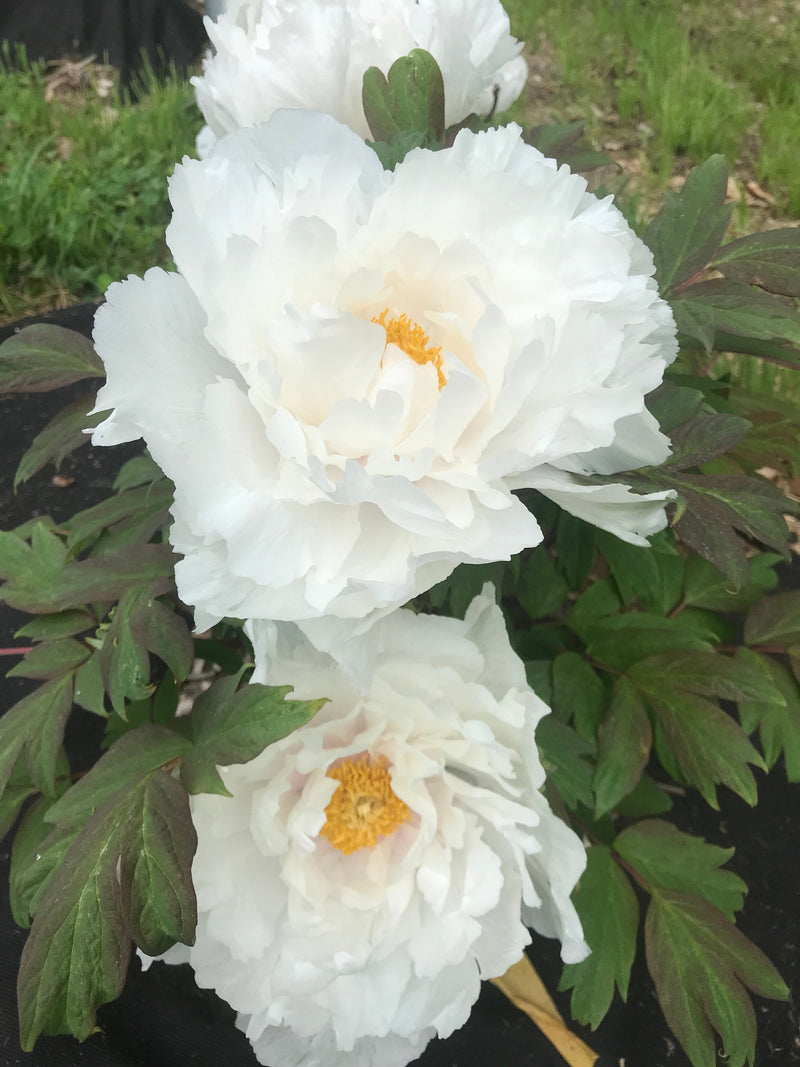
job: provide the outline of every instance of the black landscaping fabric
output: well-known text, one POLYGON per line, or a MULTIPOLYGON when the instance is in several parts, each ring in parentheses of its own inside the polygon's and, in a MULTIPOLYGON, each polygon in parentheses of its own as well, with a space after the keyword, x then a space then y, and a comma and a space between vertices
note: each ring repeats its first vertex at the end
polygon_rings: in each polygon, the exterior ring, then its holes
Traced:
POLYGON ((0 0, 0 39, 12 45, 24 45, 29 59, 57 60, 65 57, 81 59, 93 54, 100 61, 106 61, 119 69, 122 83, 126 85, 145 62, 158 73, 171 64, 182 70, 190 69, 208 45, 200 9, 190 5, 189 0, 0 0))
MULTIPOLYGON (((15 996, 16 973, 26 933, 14 926, 8 903, 9 837, 0 846, 0 1067, 248 1067, 255 1062, 247 1041, 233 1026, 233 1011, 210 992, 196 989, 190 968, 156 965, 144 975, 134 959, 122 998, 99 1011, 100 1031, 82 1045, 70 1038, 41 1038, 30 1056, 19 1051, 15 996)), ((759 775, 760 801, 755 811, 725 789, 720 790, 721 812, 714 812, 697 796, 678 799, 674 817, 680 828, 703 836, 716 845, 737 847, 731 866, 751 887, 739 925, 776 963, 796 998, 800 992, 800 786, 788 784, 780 765, 769 776, 759 775)), ((52 467, 42 472, 13 494, 12 481, 18 460, 36 432, 86 383, 58 393, 0 397, 0 528, 9 529, 35 515, 50 514, 58 521, 107 496, 119 465, 139 448, 136 444, 107 449, 86 446, 65 461, 61 473, 74 481, 64 489, 52 484, 52 467)), ((491 986, 486 985, 467 1025, 446 1041, 434 1041, 417 1062, 418 1067, 563 1067, 564 1062, 531 1022, 491 986)), ((574 1027, 600 1056, 600 1067, 687 1067, 688 1059, 672 1038, 660 1014, 641 954, 634 969, 627 1006, 618 999, 597 1033, 574 1027)), ((782 1067, 800 1063, 800 1016, 796 1004, 756 1001, 759 1032, 757 1067, 782 1067)), ((102 721, 88 713, 76 711, 68 729, 66 743, 74 770, 86 768, 98 757, 102 721)), ((556 943, 536 937, 529 953, 551 991, 557 987, 560 965, 556 943)), ((94 305, 83 305, 40 318, 90 334, 94 305)), ((9 647, 25 617, 0 604, 0 647, 9 647)), ((33 683, 14 679, 0 683, 0 712, 7 710, 33 683)), ((785 568, 782 580, 786 588, 800 586, 799 567, 785 568)), ((559 1009, 568 1017, 569 995, 555 994, 559 1009)), ((0 326, 0 342, 14 330, 0 326)))

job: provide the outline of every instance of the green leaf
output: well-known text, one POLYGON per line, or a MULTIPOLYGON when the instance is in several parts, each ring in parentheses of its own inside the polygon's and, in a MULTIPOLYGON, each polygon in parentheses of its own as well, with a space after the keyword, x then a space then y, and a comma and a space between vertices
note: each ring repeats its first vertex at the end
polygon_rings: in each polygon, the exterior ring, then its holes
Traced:
POLYGON ((572 610, 567 617, 567 624, 572 631, 585 642, 589 641, 593 632, 600 622, 620 610, 622 603, 615 580, 605 578, 594 582, 579 596, 572 610))
POLYGON ((754 653, 746 649, 739 649, 740 658, 757 662, 761 669, 766 673, 774 688, 774 695, 765 699, 741 702, 739 706, 740 719, 745 730, 750 733, 758 727, 766 764, 770 768, 774 766, 782 751, 785 756, 787 779, 792 782, 800 782, 800 689, 796 680, 782 665, 771 658, 754 653))
POLYGON ((523 562, 519 581, 516 592, 520 604, 531 619, 537 619, 553 614, 560 606, 566 598, 568 591, 567 583, 556 569, 543 544, 530 553, 523 562))
POLYGON ((770 292, 792 297, 800 297, 800 228, 783 228, 749 235, 722 246, 713 261, 713 266, 729 279, 758 286, 770 292))
POLYGON ((565 722, 574 720, 577 733, 594 743, 598 726, 602 720, 607 706, 605 688, 600 677, 586 662, 585 657, 573 652, 565 652, 553 659, 553 711, 565 722))
POLYGON ((620 800, 630 794, 639 781, 649 758, 652 745, 652 731, 645 708, 636 689, 625 677, 620 677, 615 684, 610 711, 598 731, 598 759, 593 781, 595 813, 598 817, 612 810, 620 800))
POLYGON ((572 989, 571 1014, 578 1022, 596 1029, 608 1011, 617 987, 623 1000, 627 999, 630 974, 635 954, 639 915, 638 901, 628 879, 615 862, 609 849, 601 844, 588 848, 586 869, 572 898, 583 925, 584 936, 592 952, 583 962, 565 966, 559 986, 560 991, 572 989))
POLYGON ((383 141, 367 141, 368 145, 374 150, 385 170, 393 171, 399 163, 403 161, 408 153, 416 148, 429 146, 429 136, 427 132, 421 131, 405 131, 397 135, 391 143, 383 141))
POLYGON ((460 564, 450 576, 429 590, 428 595, 432 606, 438 610, 449 604, 449 613, 456 617, 463 619, 467 609, 474 598, 482 592, 484 585, 488 582, 492 584, 496 595, 502 587, 506 564, 501 562, 491 564, 460 564))
POLYGON ((523 133, 523 139, 549 158, 556 159, 559 165, 567 165, 575 173, 581 173, 598 167, 615 165, 615 161, 604 153, 593 150, 584 139, 585 123, 582 119, 568 123, 535 126, 523 133))
POLYGON ((54 795, 56 763, 63 739, 64 729, 72 706, 73 680, 72 673, 48 682, 23 698, 0 718, 0 794, 5 789, 19 755, 24 751, 30 779, 38 790, 50 796, 54 795))
MULTIPOLYGON (((71 837, 66 838, 58 854, 45 845, 45 841, 52 832, 52 827, 44 818, 55 798, 39 797, 27 810, 15 836, 11 856, 9 879, 10 903, 15 923, 22 928, 27 928, 36 910, 40 896, 71 841, 71 837)), ((65 779, 58 791, 60 795, 66 788, 68 783, 65 779)))
POLYGON ((742 907, 747 890, 746 884, 731 871, 719 870, 734 856, 734 849, 724 849, 707 843, 701 838, 681 832, 671 824, 662 820, 651 819, 642 821, 624 830, 615 840, 613 847, 646 883, 661 890, 672 890, 701 897, 712 904, 731 920, 742 907))
POLYGON ((69 523, 67 545, 70 549, 94 537, 107 527, 112 527, 126 519, 136 518, 138 530, 144 520, 148 519, 145 541, 164 524, 169 514, 168 510, 173 501, 174 489, 171 482, 162 479, 156 483, 119 493, 104 500, 100 503, 73 516, 69 523))
POLYGON ((648 693, 648 701, 656 716, 670 750, 674 755, 685 779, 697 788, 710 806, 717 810, 719 806, 716 795, 716 784, 725 784, 752 806, 757 802, 757 790, 755 780, 747 764, 764 767, 763 760, 750 743, 741 727, 714 703, 702 697, 689 693, 682 693, 680 702, 660 699, 648 693))
POLYGON ((543 718, 536 728, 536 741, 544 768, 568 807, 573 809, 580 803, 590 808, 594 805, 591 787, 593 768, 587 758, 594 754, 594 746, 553 715, 543 718))
POLYGON ((285 700, 292 687, 268 687, 254 682, 238 689, 239 675, 222 677, 216 681, 195 700, 191 717, 193 745, 181 765, 182 779, 190 793, 209 792, 227 795, 227 791, 217 770, 217 765, 225 766, 247 762, 259 754, 270 744, 284 737, 308 721, 327 702, 325 698, 311 701, 285 700))
POLYGON ((657 418, 661 431, 669 435, 679 426, 691 420, 698 412, 705 401, 704 393, 699 389, 683 386, 666 380, 646 397, 647 408, 657 418))
POLYGON ((105 370, 90 341, 81 334, 51 324, 35 324, 22 329, 0 345, 0 393, 23 392, 46 392, 89 377, 105 377, 105 370))
POLYGON ((158 481, 163 478, 163 473, 147 452, 128 460, 120 469, 112 487, 114 491, 118 493, 158 481))
POLYGON ((144 593, 137 599, 130 617, 130 633, 140 645, 160 658, 168 667, 178 682, 182 682, 189 676, 194 660, 194 645, 190 631, 184 619, 160 601, 144 593))
POLYGON ((716 640, 715 632, 703 625, 702 621, 679 615, 671 619, 642 612, 607 617, 598 621, 592 628, 587 653, 590 658, 604 665, 620 670, 628 670, 632 665, 665 649, 680 649, 711 650, 716 640))
POLYGON ((0 843, 13 825, 25 801, 37 792, 36 786, 32 783, 23 759, 18 759, 13 768, 4 791, 0 795, 0 843))
POLYGON ((756 1026, 754 1011, 745 987, 762 996, 783 999, 788 998, 788 989, 771 963, 720 911, 706 901, 682 893, 658 890, 652 897, 645 924, 645 945, 647 962, 665 1018, 695 1067, 715 1067, 717 1060, 713 1030, 718 1032, 724 1044, 724 1056, 729 1067, 741 1067, 754 1061, 756 1026))
POLYGON ((743 351, 731 338, 773 342, 785 347, 782 359, 796 363, 800 357, 800 315, 782 299, 771 295, 758 288, 723 279, 716 279, 695 284, 673 297, 671 302, 680 339, 685 347, 687 339, 694 338, 707 352, 713 348, 723 350, 722 336, 725 340, 726 350, 743 351), (698 321, 708 325, 700 328, 711 332, 712 339, 710 346, 707 337, 698 335, 698 321))
POLYGON ((647 775, 643 774, 635 788, 625 797, 615 805, 617 814, 626 818, 633 818, 637 819, 664 813, 672 809, 672 800, 669 794, 647 775))
POLYGON ((73 698, 75 703, 86 710, 105 718, 107 714, 105 706, 105 688, 103 684, 100 653, 95 652, 76 672, 73 698))
POLYGON ((749 576, 747 582, 737 590, 718 568, 697 555, 690 553, 685 562, 685 576, 683 594, 683 603, 689 606, 721 612, 729 612, 746 608, 760 600, 764 592, 775 587, 778 580, 773 568, 781 557, 773 553, 761 553, 748 559, 749 576))
POLYGON ((426 132, 434 142, 443 143, 445 131, 444 86, 441 71, 433 56, 422 49, 413 49, 409 54, 396 60, 386 76, 376 67, 370 67, 363 76, 362 100, 365 115, 374 140, 390 144, 403 134, 411 132, 426 132))
POLYGON ((131 590, 124 594, 112 612, 111 623, 105 634, 102 648, 99 655, 99 663, 102 680, 115 712, 124 719, 126 702, 142 700, 149 695, 150 663, 148 653, 132 631, 131 620, 141 597, 146 594, 141 590, 131 590))
POLYGON ((16 632, 15 638, 28 637, 37 641, 55 640, 81 633, 96 626, 96 622, 89 612, 75 609, 52 615, 36 617, 16 632))
POLYGON ((677 650, 654 655, 635 664, 629 672, 629 677, 644 693, 680 702, 680 693, 691 693, 733 701, 768 700, 775 696, 774 689, 768 677, 754 658, 738 656, 734 659, 716 652, 677 650))
POLYGON ((34 614, 52 614, 75 608, 84 608, 87 603, 115 601, 130 589, 156 582, 160 593, 171 587, 175 559, 166 545, 137 545, 101 558, 68 563, 66 549, 60 539, 39 522, 34 529, 30 546, 12 534, 0 533, 0 576, 8 579, 2 589, 2 597, 9 606, 34 614))
POLYGON ((747 645, 773 645, 784 650, 800 643, 800 592, 788 592, 769 597, 765 597, 751 609, 745 621, 744 638, 747 645))
POLYGON ((191 866, 197 843, 186 791, 169 773, 159 770, 145 781, 143 788, 132 793, 133 810, 120 870, 120 888, 122 908, 131 937, 143 952, 152 956, 160 954, 176 942, 193 943, 197 917, 196 901, 191 878, 191 866))
POLYGON ((185 791, 171 775, 160 770, 120 789, 93 813, 68 850, 41 897, 30 934, 22 954, 18 984, 21 1044, 29 1052, 40 1034, 70 1033, 82 1041, 94 1030, 97 1006, 118 997, 124 983, 133 935, 146 953, 161 952, 176 940, 192 943, 196 918, 196 906, 190 880, 190 865, 196 842, 185 791))
POLYGON ((584 583, 590 571, 595 556, 595 527, 563 510, 558 520, 556 543, 556 567, 566 580, 569 587, 575 589, 584 583))
POLYGON ((680 596, 683 572, 683 560, 675 548, 672 540, 660 535, 647 547, 633 546, 604 531, 597 531, 597 547, 606 560, 617 584, 623 603, 630 604, 636 598, 646 610, 665 615, 674 607, 680 596))
POLYGON ((142 780, 156 770, 181 758, 191 749, 191 742, 176 732, 159 725, 148 724, 140 727, 134 732, 124 734, 57 802, 47 814, 47 822, 81 826, 93 811, 100 807, 118 791, 129 784, 142 780))
POLYGON ((74 670, 87 660, 91 654, 91 649, 86 645, 71 638, 66 638, 60 640, 46 641, 37 645, 29 652, 7 673, 7 677, 20 677, 45 680, 59 677, 74 670))
POLYGON ((653 253, 660 292, 674 290, 698 274, 715 256, 728 226, 733 207, 724 203, 727 185, 727 166, 724 157, 716 155, 690 173, 680 193, 668 192, 665 204, 648 226, 644 234, 644 241, 653 253))
POLYGON ((96 397, 93 393, 76 399, 51 420, 34 438, 32 443, 20 460, 14 479, 14 487, 26 482, 50 461, 58 468, 65 457, 89 442, 90 436, 83 431, 98 425, 109 412, 89 413, 94 406, 96 397))

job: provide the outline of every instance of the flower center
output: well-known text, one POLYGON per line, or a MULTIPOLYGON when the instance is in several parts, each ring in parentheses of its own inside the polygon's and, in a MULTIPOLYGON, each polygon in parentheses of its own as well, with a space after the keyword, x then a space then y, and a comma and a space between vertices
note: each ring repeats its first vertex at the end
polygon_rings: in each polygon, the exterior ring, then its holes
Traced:
POLYGON ((378 317, 373 317, 372 322, 383 326, 386 334, 386 343, 395 345, 420 366, 431 362, 437 370, 438 380, 438 387, 441 391, 446 381, 442 368, 441 346, 433 347, 429 346, 429 337, 418 323, 408 318, 407 314, 402 314, 398 317, 388 317, 389 309, 385 308, 378 317))
POLYGON ((327 818, 320 832, 336 848, 347 854, 364 847, 372 848, 380 837, 389 835, 410 816, 409 807, 395 795, 391 787, 387 759, 383 756, 375 762, 367 754, 361 757, 345 760, 326 774, 340 783, 325 810, 327 818))

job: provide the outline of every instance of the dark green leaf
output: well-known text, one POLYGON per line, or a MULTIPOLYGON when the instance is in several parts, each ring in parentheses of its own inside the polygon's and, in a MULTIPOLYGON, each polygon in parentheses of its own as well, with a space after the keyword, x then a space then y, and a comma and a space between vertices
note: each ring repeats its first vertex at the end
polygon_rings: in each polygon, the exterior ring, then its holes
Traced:
POLYGON ((760 600, 765 591, 774 588, 778 581, 773 566, 782 557, 772 553, 762 553, 748 559, 749 579, 737 592, 718 568, 695 554, 690 554, 685 562, 685 577, 683 593, 683 601, 686 605, 714 611, 729 612, 746 608, 760 600))
POLYGON ((590 808, 594 805, 591 784, 593 769, 586 757, 594 755, 594 747, 561 721, 551 715, 541 720, 536 729, 536 741, 543 765, 568 807, 575 808, 580 802, 590 808))
POLYGON ((160 601, 145 594, 138 598, 130 618, 131 634, 140 645, 160 658, 168 667, 179 683, 189 676, 194 659, 194 644, 188 627, 184 619, 160 601))
POLYGON ((222 641, 211 638, 194 638, 194 645, 195 655, 198 659, 218 665, 225 674, 237 674, 242 670, 244 663, 241 655, 238 651, 222 641))
POLYGON ((147 595, 144 590, 130 590, 124 594, 113 610, 111 623, 105 634, 102 648, 99 655, 99 662, 102 680, 115 712, 124 719, 126 702, 142 700, 149 695, 150 663, 148 653, 132 631, 131 619, 141 598, 147 595))
POLYGON ((582 173, 599 167, 616 165, 614 160, 605 154, 591 149, 584 139, 585 122, 581 119, 573 122, 562 124, 534 126, 523 134, 524 140, 535 147, 546 156, 557 160, 559 165, 566 164, 574 173, 582 173))
MULTIPOLYGON (((47 823, 42 838, 38 843, 33 855, 24 855, 18 859, 11 873, 10 891, 11 905, 15 921, 19 926, 27 928, 35 914, 42 896, 80 830, 80 826, 69 827, 61 826, 54 828, 47 823)), ((43 818, 47 811, 47 805, 43 804, 36 817, 38 826, 39 817, 43 818)))
POLYGON ((197 917, 196 901, 191 878, 191 866, 198 840, 192 822, 187 793, 180 783, 165 771, 159 770, 146 779, 143 789, 134 793, 132 798, 135 804, 120 868, 120 893, 130 935, 142 951, 149 955, 159 955, 176 942, 193 943, 197 917))
POLYGON ((47 682, 23 698, 0 718, 0 794, 5 787, 20 754, 24 751, 30 779, 38 790, 52 796, 55 790, 56 763, 63 738, 64 728, 72 706, 73 676, 69 674, 55 680, 47 682))
POLYGON ((560 991, 572 989, 571 1013, 578 1022, 596 1029, 606 1014, 613 999, 616 985, 623 1000, 627 999, 630 974, 635 954, 639 915, 638 901, 628 879, 615 862, 609 849, 601 844, 587 849, 587 869, 581 877, 573 898, 583 926, 584 936, 592 951, 582 963, 565 966, 559 987, 560 991))
POLYGON ((174 490, 171 482, 162 479, 157 483, 129 490, 110 497, 98 504, 77 514, 70 520, 67 541, 69 549, 97 535, 104 529, 132 517, 140 521, 149 518, 151 527, 150 535, 166 521, 169 507, 172 503, 174 490))
POLYGON ((588 523, 563 511, 558 520, 556 546, 556 566, 572 589, 579 587, 586 579, 593 563, 595 552, 595 528, 588 523))
POLYGON ((585 642, 589 641, 594 630, 600 621, 614 614, 621 609, 622 603, 616 583, 612 579, 606 578, 592 583, 578 598, 566 621, 569 628, 585 642))
POLYGON ((494 592, 496 597, 502 586, 506 564, 502 563, 491 564, 460 564, 448 578, 434 586, 428 593, 432 606, 438 610, 449 604, 449 614, 462 619, 473 599, 482 592, 484 585, 488 582, 494 586, 494 592))
POLYGON ((733 857, 734 849, 724 849, 708 844, 701 838, 684 833, 663 820, 652 819, 642 821, 624 830, 615 840, 614 848, 648 885, 663 890, 673 890, 698 896, 711 903, 732 920, 742 906, 747 890, 746 885, 735 873, 719 869, 733 857))
POLYGON ((120 469, 112 487, 115 492, 122 492, 163 479, 163 472, 146 452, 141 455, 134 457, 126 462, 120 469))
POLYGON ((747 645, 772 645, 784 649, 800 643, 800 592, 788 592, 764 598, 751 609, 745 621, 744 638, 747 645))
POLYGON ((89 413, 94 406, 96 397, 93 393, 76 399, 51 420, 37 435, 21 459, 14 478, 14 488, 27 481, 50 461, 58 468, 65 457, 90 441, 90 435, 83 431, 98 425, 108 413, 100 412, 90 415, 89 413))
POLYGON ((749 661, 756 660, 774 687, 775 695, 770 699, 740 703, 739 708, 740 719, 745 730, 750 734, 758 726, 766 764, 769 768, 775 765, 782 751, 785 756, 787 778, 794 783, 800 781, 800 688, 795 678, 779 663, 767 656, 762 656, 742 648, 739 652, 740 657, 749 661))
POLYGON ((648 701, 657 717, 666 741, 686 780, 697 788, 711 807, 717 809, 716 784, 725 784, 752 806, 757 802, 757 790, 755 780, 747 764, 764 767, 763 761, 739 725, 713 702, 694 694, 680 691, 680 701, 674 699, 664 700, 648 693, 648 701))
MULTIPOLYGON (((44 868, 49 868, 49 875, 55 868, 51 855, 44 856, 42 852, 44 841, 52 831, 52 826, 44 820, 44 816, 54 802, 54 798, 40 797, 27 810, 14 838, 9 877, 10 901, 13 917, 17 925, 24 928, 29 926, 40 896, 48 879, 41 877, 44 868)), ((58 796, 68 787, 68 780, 63 780, 59 785, 58 796)), ((65 846, 60 855, 62 859, 66 851, 65 846)))
POLYGON ((587 664, 584 657, 574 652, 565 652, 553 659, 553 694, 552 701, 555 713, 565 722, 574 721, 577 732, 589 741, 594 742, 598 726, 602 720, 607 704, 604 685, 597 673, 587 664))
POLYGON ((291 687, 270 687, 254 683, 238 688, 239 676, 225 676, 215 682, 195 700, 191 717, 193 746, 186 756, 181 767, 182 780, 190 792, 227 793, 216 766, 244 763, 254 758, 271 744, 306 723, 327 700, 301 701, 285 699, 291 687))
POLYGON ((744 986, 762 996, 786 1000, 788 990, 769 960, 720 911, 704 900, 678 892, 658 891, 652 897, 645 924, 645 942, 647 962, 665 1018, 695 1067, 715 1067, 717 1060, 713 1030, 719 1033, 724 1045, 724 1054, 729 1067, 741 1067, 754 1060, 756 1024, 752 1005, 744 986))
POLYGON ((100 653, 95 652, 78 670, 75 675, 74 700, 76 704, 88 711, 103 717, 107 716, 105 705, 105 689, 102 678, 100 653))
POLYGON ((611 533, 597 531, 597 547, 606 560, 617 584, 623 603, 629 604, 636 598, 646 610, 665 615, 674 607, 680 596, 683 571, 683 561, 675 548, 671 536, 657 535, 649 547, 634 546, 622 541, 611 533))
POLYGON ((629 794, 616 804, 617 814, 626 818, 640 818, 662 814, 670 810, 672 806, 671 796, 651 778, 644 774, 635 788, 629 794))
POLYGON ((644 241, 653 253, 659 287, 662 292, 679 287, 697 274, 711 261, 718 249, 726 232, 733 208, 724 204, 727 185, 727 166, 724 157, 716 155, 690 173, 680 193, 669 192, 664 206, 651 221, 644 234, 644 241))
POLYGON ((661 431, 669 435, 677 427, 691 420, 697 413, 705 401, 703 392, 698 389, 679 385, 665 380, 660 386, 646 397, 647 408, 657 418, 661 431))
POLYGON ((565 580, 557 571, 544 546, 540 545, 524 560, 517 589, 518 600, 531 619, 537 619, 553 614, 567 597, 568 589, 565 580))
POLYGON ((16 632, 15 638, 28 637, 37 641, 54 640, 82 633, 96 625, 95 619, 86 611, 76 609, 52 615, 36 617, 16 632))
POLYGON ((135 545, 120 553, 68 564, 64 544, 40 522, 34 529, 31 547, 12 534, 0 533, 0 576, 8 578, 1 595, 8 605, 33 614, 52 614, 75 608, 83 608, 87 603, 114 601, 130 589, 157 582, 157 592, 163 592, 170 587, 174 566, 174 559, 169 548, 163 545, 135 545))
POLYGON ((782 299, 771 295, 758 288, 723 279, 714 279, 693 285, 674 297, 671 302, 679 333, 695 338, 704 349, 710 350, 704 338, 692 332, 697 328, 697 316, 703 316, 702 321, 708 322, 713 333, 713 348, 722 349, 721 336, 760 340, 787 346, 789 354, 794 353, 794 363, 800 358, 800 315, 782 299))
POLYGON ((362 100, 365 114, 374 141, 390 144, 402 134, 419 131, 428 133, 432 140, 443 144, 445 134, 444 87, 441 71, 433 56, 422 49, 413 49, 409 54, 396 60, 386 76, 376 67, 370 67, 363 76, 362 100))
POLYGON ((729 279, 758 286, 770 292, 792 297, 800 297, 800 229, 792 227, 752 234, 724 245, 714 259, 713 266, 729 279))
POLYGON ((681 470, 701 465, 733 448, 746 434, 751 425, 747 420, 734 415, 705 412, 701 412, 675 429, 671 435, 673 450, 672 454, 658 470, 663 471, 672 469, 681 470))
POLYGON ((70 1033, 83 1041, 93 1030, 98 1006, 120 995, 130 954, 130 936, 135 937, 146 952, 162 951, 177 939, 192 943, 197 912, 190 877, 190 865, 196 842, 184 790, 168 773, 158 770, 121 788, 94 812, 76 838, 41 896, 32 929, 22 955, 18 985, 21 1044, 29 1052, 40 1034, 70 1033))
POLYGON ((43 392, 52 390, 86 378, 105 376, 105 370, 90 341, 81 334, 51 324, 36 324, 24 328, 0 345, 0 393, 19 392, 43 392))
POLYGON ((399 163, 403 161, 408 153, 416 148, 429 146, 429 136, 427 132, 413 131, 406 131, 398 134, 390 144, 383 141, 366 141, 375 152, 385 170, 393 171, 399 163))
POLYGON ((80 825, 85 822, 89 815, 122 788, 143 779, 156 770, 184 756, 191 747, 191 742, 174 731, 161 726, 148 724, 122 736, 83 777, 78 780, 50 810, 47 816, 48 822, 80 825))
POLYGON ((688 506, 674 528, 684 543, 717 567, 737 589, 745 585, 750 577, 746 543, 736 534, 736 530, 788 557, 788 531, 783 514, 795 512, 796 508, 773 484, 765 480, 733 475, 712 477, 701 475, 678 474, 668 479, 688 506))
POLYGON ((19 758, 13 768, 4 791, 0 795, 0 843, 4 838, 13 825, 22 806, 26 800, 37 792, 37 788, 31 781, 23 758, 19 758))
POLYGON ((91 649, 85 644, 70 638, 60 640, 46 641, 37 645, 29 652, 7 673, 8 677, 20 677, 47 680, 59 677, 74 670, 87 660, 91 654, 91 649))
POLYGON ((649 758, 652 742, 652 731, 646 711, 637 690, 626 678, 617 679, 609 712, 599 729, 598 740, 598 760, 593 782, 596 815, 600 816, 613 809, 620 800, 630 794, 639 781, 649 758))
POLYGON ((629 671, 629 677, 641 690, 649 695, 679 702, 681 693, 686 692, 733 701, 768 700, 775 697, 774 689, 768 676, 752 658, 739 656, 735 659, 715 652, 676 650, 652 656, 635 664, 629 671))
POLYGON ((587 650, 589 656, 600 663, 621 670, 626 670, 639 660, 649 657, 663 650, 682 649, 711 650, 716 640, 716 633, 703 625, 701 621, 679 615, 672 619, 667 619, 661 616, 641 612, 608 617, 595 623, 587 650))

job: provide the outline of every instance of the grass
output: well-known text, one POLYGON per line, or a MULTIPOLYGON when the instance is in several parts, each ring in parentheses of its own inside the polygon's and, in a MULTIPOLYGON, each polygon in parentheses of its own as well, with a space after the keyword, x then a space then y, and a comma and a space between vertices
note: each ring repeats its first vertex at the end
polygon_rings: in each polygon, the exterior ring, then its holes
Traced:
POLYGON ((101 294, 111 281, 169 261, 163 233, 170 216, 165 179, 185 152, 191 152, 200 121, 189 85, 173 76, 158 84, 152 75, 145 76, 134 103, 123 104, 104 68, 62 69, 60 82, 46 76, 44 66, 27 64, 23 57, 12 65, 7 51, 0 65, 0 322, 101 294))

